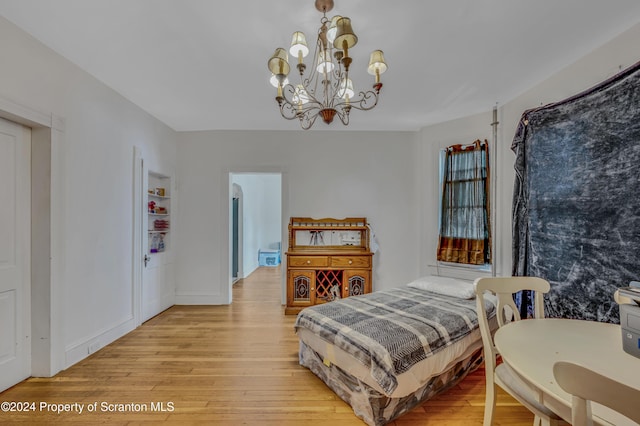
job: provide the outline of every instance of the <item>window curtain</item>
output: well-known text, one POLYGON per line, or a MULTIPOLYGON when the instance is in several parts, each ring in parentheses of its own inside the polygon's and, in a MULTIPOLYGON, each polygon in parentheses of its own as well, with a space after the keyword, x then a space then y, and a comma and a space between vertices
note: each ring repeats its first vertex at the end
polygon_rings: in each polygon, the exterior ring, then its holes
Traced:
POLYGON ((438 261, 477 265, 483 265, 491 262, 491 238, 489 214, 490 209, 489 200, 489 157, 487 141, 476 140, 472 145, 454 145, 446 148, 443 168, 442 191, 439 238, 437 256, 438 261))

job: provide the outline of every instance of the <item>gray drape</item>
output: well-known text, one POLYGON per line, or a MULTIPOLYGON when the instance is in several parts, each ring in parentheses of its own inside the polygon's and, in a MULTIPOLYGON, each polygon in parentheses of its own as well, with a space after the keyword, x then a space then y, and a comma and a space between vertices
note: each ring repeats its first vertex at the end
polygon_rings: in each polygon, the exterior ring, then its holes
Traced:
POLYGON ((591 89, 564 101, 524 112, 511 147, 516 155, 515 167, 516 175, 513 198, 513 275, 539 276, 551 282, 551 291, 545 299, 546 316, 585 319, 619 323, 617 306, 613 300, 614 290, 640 278, 640 63, 591 89))

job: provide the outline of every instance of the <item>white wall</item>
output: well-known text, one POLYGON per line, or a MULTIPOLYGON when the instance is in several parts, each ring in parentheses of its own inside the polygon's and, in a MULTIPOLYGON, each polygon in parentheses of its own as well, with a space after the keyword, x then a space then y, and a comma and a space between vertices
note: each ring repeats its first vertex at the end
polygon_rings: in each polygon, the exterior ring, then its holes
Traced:
MULTIPOLYGON (((525 110, 565 99, 589 88, 603 81, 640 60, 640 52, 637 48, 640 37, 640 23, 598 49, 522 94, 499 107, 498 122, 497 160, 492 172, 497 179, 496 229, 494 234, 497 239, 496 261, 497 268, 496 272, 498 276, 511 275, 512 270, 511 241, 511 212, 513 187, 515 175, 513 166, 515 157, 510 147, 521 115, 525 110)), ((425 220, 420 242, 422 256, 421 273, 431 272, 435 270, 435 249, 437 245, 437 212, 431 201, 437 192, 437 151, 443 146, 453 143, 468 143, 478 138, 491 140, 492 105, 488 105, 485 113, 423 128, 420 133, 421 137, 420 157, 424 163, 429 164, 423 175, 425 197, 421 205, 425 220)), ((460 271, 446 271, 452 274, 460 274, 460 271)), ((468 275, 468 271, 462 272, 468 275)))
POLYGON ((242 216, 243 225, 242 229, 243 267, 241 278, 248 277, 259 265, 258 253, 260 249, 272 248, 271 246, 281 242, 282 235, 281 198, 281 176, 277 174, 262 173, 264 174, 236 173, 233 177, 233 182, 241 186, 243 194, 242 207, 242 216))
POLYGON ((148 165, 158 171, 174 174, 175 145, 176 133, 107 87, 0 17, 0 53, 3 59, 0 69, 0 97, 31 110, 61 118, 60 140, 52 146, 52 234, 52 278, 57 284, 53 309, 55 334, 62 352, 52 368, 54 372, 66 367, 87 356, 90 343, 101 347, 134 328, 132 297, 132 224, 133 146, 139 146, 148 165))
POLYGON ((228 172, 241 171, 280 172, 283 177, 283 254, 288 242, 286 234, 290 216, 333 217, 366 216, 376 231, 381 250, 374 256, 373 289, 387 288, 404 283, 417 274, 418 260, 416 232, 418 207, 415 171, 412 160, 415 156, 418 135, 414 132, 395 132, 301 131, 279 132, 211 131, 180 134, 178 157, 178 174, 180 178, 180 208, 177 271, 178 280, 177 300, 182 303, 228 303, 229 258, 228 253, 228 172), (202 223, 212 224, 203 228, 202 223))

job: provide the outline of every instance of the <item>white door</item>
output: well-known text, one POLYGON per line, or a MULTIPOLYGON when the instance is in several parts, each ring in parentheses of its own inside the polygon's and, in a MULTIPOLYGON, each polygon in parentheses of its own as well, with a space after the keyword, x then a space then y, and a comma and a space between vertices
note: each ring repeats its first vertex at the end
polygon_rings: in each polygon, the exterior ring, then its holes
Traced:
POLYGON ((0 392, 30 376, 31 371, 30 322, 30 241, 31 237, 30 228, 31 217, 30 194, 30 180, 31 135, 29 129, 15 123, 0 119, 0 392))
POLYGON ((142 225, 145 234, 142 239, 143 262, 141 292, 141 318, 143 322, 160 313, 174 304, 175 292, 174 282, 172 278, 173 266, 170 241, 172 207, 171 202, 171 179, 167 176, 149 171, 143 165, 144 211, 142 225), (154 213, 150 212, 149 203, 154 203, 155 208, 154 213), (162 188, 162 195, 156 192, 162 188))

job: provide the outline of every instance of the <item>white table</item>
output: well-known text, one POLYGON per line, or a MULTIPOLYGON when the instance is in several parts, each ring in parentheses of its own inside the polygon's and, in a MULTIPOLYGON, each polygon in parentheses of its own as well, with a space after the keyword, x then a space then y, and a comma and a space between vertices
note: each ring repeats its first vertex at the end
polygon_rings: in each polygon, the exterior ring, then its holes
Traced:
MULTIPOLYGON (((553 374, 553 365, 558 361, 569 361, 583 365, 603 375, 632 387, 640 389, 640 359, 624 352, 622 348, 621 329, 619 325, 589 321, 562 319, 529 319, 510 323, 500 328, 495 334, 494 343, 502 357, 524 380, 541 390, 544 404, 567 421, 571 421, 571 397, 556 384, 553 374)), ((611 410, 598 404, 591 404, 595 422, 602 424, 612 424, 619 426, 632 423, 611 410)))

